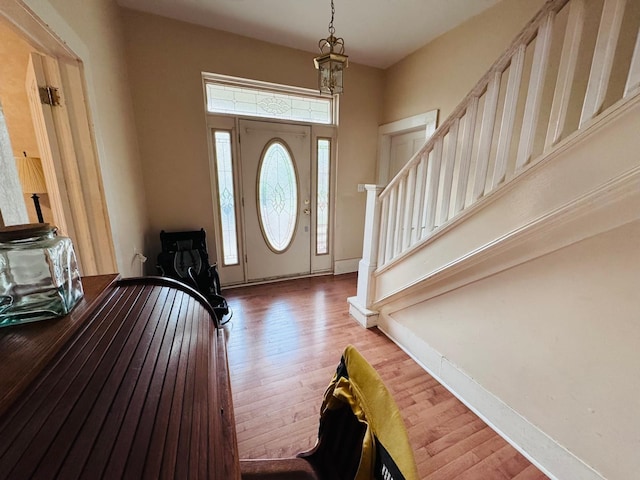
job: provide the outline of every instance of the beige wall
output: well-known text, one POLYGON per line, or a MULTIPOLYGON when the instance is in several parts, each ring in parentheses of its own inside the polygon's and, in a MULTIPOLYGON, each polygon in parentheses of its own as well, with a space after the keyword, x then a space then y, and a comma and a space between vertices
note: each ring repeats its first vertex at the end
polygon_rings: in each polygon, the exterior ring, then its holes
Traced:
POLYGON ((638 344, 640 334, 638 286, 640 282, 640 220, 623 226, 394 314, 393 318, 409 329, 489 391, 497 395, 508 405, 608 479, 635 479, 640 469, 639 445, 640 419, 636 414, 640 395, 638 344))
MULTIPOLYGON (((34 1, 27 2, 82 59, 86 68, 90 106, 94 115, 98 148, 119 268, 125 274, 138 271, 131 261, 133 248, 141 248, 145 241, 145 253, 155 256, 158 230, 200 227, 213 229, 206 134, 200 72, 205 71, 314 88, 316 70, 309 68, 312 54, 137 12, 123 11, 107 0, 79 3, 69 0, 34 1), (140 146, 142 171, 138 163, 137 141, 140 146), (121 14, 124 18, 125 36, 121 36, 121 14), (131 89, 136 128, 129 99, 131 89), (128 70, 123 62, 123 52, 127 58, 128 70)), ((342 96, 338 149, 335 261, 360 258, 364 217, 364 195, 356 193, 357 184, 375 182, 377 125, 433 108, 439 108, 443 119, 541 3, 509 0, 500 9, 494 8, 437 39, 389 70, 383 103, 383 74, 380 70, 351 64, 346 79, 346 94, 342 96), (446 81, 430 73, 435 70, 449 74, 446 81), (483 42, 470 42, 479 32, 483 32, 483 42), (494 23, 505 27, 497 31, 494 23)))
POLYGON ((127 48, 124 41, 119 7, 112 0, 97 0, 82 2, 71 0, 26 0, 29 6, 69 47, 83 62, 87 86, 87 96, 92 120, 116 255, 118 271, 124 276, 140 274, 140 265, 133 261, 133 248, 142 249, 148 222, 133 113, 127 68, 124 53, 127 48))
MULTIPOLYGON (((28 156, 39 157, 39 152, 27 97, 25 83, 27 67, 30 53, 35 50, 3 21, 0 21, 0 83, 0 103, 3 109, 14 157, 21 157, 25 151, 28 156)), ((49 201, 48 194, 43 193, 39 195, 44 222, 52 222, 52 214, 49 201)), ((34 205, 30 195, 23 195, 30 223, 38 222, 34 205)), ((0 181, 4 182, 4 177, 0 181)))
POLYGON ((545 2, 541 0, 505 0, 439 37, 391 67, 386 72, 382 123, 394 121, 434 109, 439 109, 439 123, 445 119, 498 58, 524 26, 537 12, 545 2))
MULTIPOLYGON (((150 222, 151 248, 159 249, 158 233, 162 229, 203 228, 213 233, 213 215, 203 91, 201 72, 209 72, 315 89, 316 76, 311 53, 277 46, 243 37, 143 13, 125 10, 126 51, 144 173, 144 183, 150 222)), ((357 183, 373 182, 375 177, 376 139, 382 88, 382 71, 352 64, 347 72, 345 83, 346 94, 341 98, 338 152, 335 260, 361 257, 365 195, 357 193, 357 183)), ((212 233, 209 237, 209 249, 213 248, 212 233)))

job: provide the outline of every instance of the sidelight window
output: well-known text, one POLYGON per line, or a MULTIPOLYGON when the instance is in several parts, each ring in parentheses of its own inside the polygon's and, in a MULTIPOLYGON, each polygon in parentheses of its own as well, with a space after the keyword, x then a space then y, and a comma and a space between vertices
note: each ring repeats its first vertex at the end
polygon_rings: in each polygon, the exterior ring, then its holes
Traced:
POLYGON ((214 135, 215 141, 215 150, 219 212, 220 216, 222 237, 223 265, 235 265, 239 263, 238 252, 236 210, 234 191, 233 170, 231 144, 231 133, 228 131, 215 131, 214 135))
POLYGON ((330 168, 330 159, 331 141, 328 139, 318 139, 317 144, 317 173, 316 224, 316 254, 321 255, 329 253, 328 238, 329 240, 329 190, 330 168))

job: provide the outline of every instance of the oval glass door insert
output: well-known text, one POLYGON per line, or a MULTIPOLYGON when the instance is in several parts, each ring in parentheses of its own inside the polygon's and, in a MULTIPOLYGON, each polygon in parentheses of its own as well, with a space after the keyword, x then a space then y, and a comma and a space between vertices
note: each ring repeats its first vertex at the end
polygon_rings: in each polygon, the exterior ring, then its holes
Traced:
POLYGON ((297 208, 298 202, 297 182, 296 173, 292 158, 286 145, 280 140, 273 140, 264 152, 260 164, 258 175, 258 199, 260 225, 266 242, 274 252, 283 252, 288 248, 293 238, 298 214, 297 208))

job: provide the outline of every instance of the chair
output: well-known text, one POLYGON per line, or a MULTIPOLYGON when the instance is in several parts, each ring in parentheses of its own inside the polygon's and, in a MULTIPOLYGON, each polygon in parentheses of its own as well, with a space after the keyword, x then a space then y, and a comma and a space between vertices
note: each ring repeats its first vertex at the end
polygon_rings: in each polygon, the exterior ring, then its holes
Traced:
POLYGON ((396 404, 377 373, 353 346, 349 345, 345 350, 338 369, 325 393, 321 409, 318 439, 314 448, 310 451, 299 454, 295 459, 240 460, 242 480, 355 480, 417 480, 417 470, 405 428, 396 404))
POLYGON ((180 281, 194 288, 208 300, 215 312, 220 325, 229 321, 230 317, 230 312, 227 302, 221 294, 221 286, 216 264, 210 265, 206 245, 206 234, 203 228, 198 231, 166 232, 162 229, 160 236, 162 250, 157 259, 157 268, 160 274, 180 281), (228 315, 224 322, 221 320, 228 315))

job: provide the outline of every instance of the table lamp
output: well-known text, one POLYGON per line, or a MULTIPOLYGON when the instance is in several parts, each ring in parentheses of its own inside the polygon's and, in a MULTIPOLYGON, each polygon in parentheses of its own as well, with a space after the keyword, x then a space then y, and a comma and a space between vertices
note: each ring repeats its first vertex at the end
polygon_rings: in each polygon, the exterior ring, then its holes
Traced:
POLYGON ((34 157, 28 157, 24 151, 24 157, 17 158, 17 170, 24 192, 28 194, 32 194, 31 198, 33 199, 36 212, 39 223, 44 223, 38 194, 42 194, 47 193, 47 190, 44 175, 40 158, 34 157))

